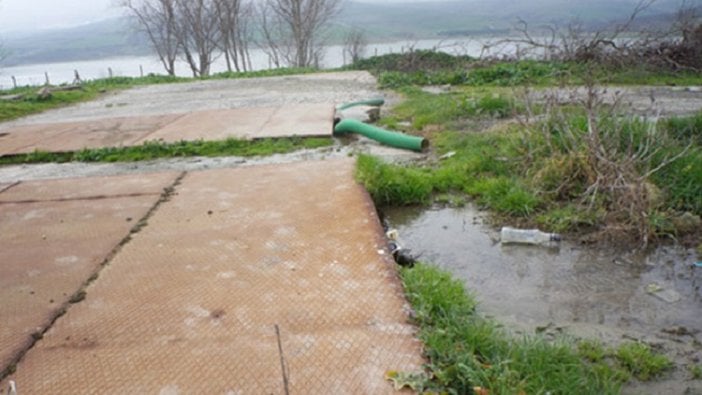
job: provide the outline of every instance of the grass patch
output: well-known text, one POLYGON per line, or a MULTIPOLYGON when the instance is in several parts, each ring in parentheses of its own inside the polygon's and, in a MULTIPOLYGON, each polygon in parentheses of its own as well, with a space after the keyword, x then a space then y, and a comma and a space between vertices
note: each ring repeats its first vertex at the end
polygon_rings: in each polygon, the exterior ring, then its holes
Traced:
MULTIPOLYGON (((539 337, 513 337, 493 321, 484 318, 477 314, 475 299, 465 291, 462 283, 452 278, 449 274, 429 265, 419 264, 411 269, 402 269, 401 274, 407 296, 415 311, 416 322, 420 328, 420 339, 424 342, 426 355, 429 360, 427 366, 431 379, 424 383, 422 390, 453 394, 472 393, 476 386, 497 394, 543 393, 560 394, 616 394, 625 380, 606 364, 594 364, 583 358, 570 342, 563 340, 549 342, 539 337)), ((592 359, 599 358, 597 353, 591 351, 592 359)))
POLYGON ((473 89, 445 94, 431 94, 416 88, 406 88, 402 90, 405 100, 394 108, 390 121, 384 120, 385 124, 390 126, 399 119, 409 120, 415 130, 420 130, 429 125, 438 125, 444 127, 450 127, 460 121, 471 118, 504 118, 511 115, 520 110, 509 92, 498 90, 473 89))
POLYGON ((455 56, 436 51, 422 50, 399 54, 388 54, 364 59, 348 67, 352 69, 368 70, 377 76, 382 88, 397 88, 415 85, 431 85, 502 86, 535 85, 540 86, 566 84, 582 84, 586 81, 594 78, 605 83, 629 85, 702 85, 702 74, 684 71, 667 71, 643 67, 617 67, 601 65, 531 60, 486 62, 477 60, 464 56, 455 56))
POLYGON ((559 233, 588 231, 610 226, 636 230, 643 240, 679 234, 672 219, 685 210, 700 216, 702 208, 702 146, 696 142, 701 135, 702 113, 692 117, 668 119, 654 124, 639 119, 619 116, 609 105, 600 108, 593 127, 600 135, 600 143, 608 157, 606 161, 596 160, 588 140, 589 126, 585 111, 571 106, 551 110, 544 119, 527 125, 514 123, 498 124, 495 119, 520 110, 518 105, 499 88, 465 88, 448 94, 431 94, 414 87, 400 89, 405 97, 381 123, 392 129, 409 121, 409 133, 423 133, 429 138, 437 156, 451 152, 451 156, 434 163, 417 166, 404 166, 385 164, 378 160, 361 162, 363 176, 358 179, 365 184, 379 205, 437 203, 446 204, 442 196, 464 194, 472 197, 482 206, 499 214, 517 218, 521 225, 531 225, 559 233), (635 217, 624 212, 633 199, 638 199, 642 215, 635 217), (624 184, 610 188, 598 179, 607 171, 613 171, 610 179, 624 184), (641 179, 639 175, 664 164, 667 158, 675 157, 684 150, 684 154, 671 163, 667 163, 647 178, 641 179), (486 123, 496 125, 485 131, 470 131, 471 125, 483 128, 486 123), (591 187, 596 180, 602 188, 595 193, 591 187), (617 170, 628 178, 615 178, 617 170), (450 129, 464 129, 457 133, 450 129))
POLYGON ((673 366, 669 359, 662 355, 654 354, 648 345, 641 343, 625 343, 616 350, 616 357, 619 363, 641 381, 647 381, 661 374, 673 366))
POLYGON ((430 180, 421 169, 403 167, 387 164, 375 157, 364 155, 358 157, 356 172, 356 179, 363 184, 371 195, 376 204, 408 205, 426 203, 430 197, 433 189, 430 180))
POLYGON ((516 155, 513 151, 521 149, 514 133, 508 133, 497 135, 447 132, 435 137, 436 146, 441 152, 451 150, 457 154, 441 162, 438 166, 417 167, 388 164, 379 159, 365 155, 360 156, 357 165, 357 179, 364 185, 378 205, 392 205, 423 204, 432 201, 432 196, 436 196, 441 204, 441 195, 461 193, 474 197, 481 205, 498 213, 521 217, 530 216, 544 203, 522 180, 514 176, 520 166, 520 162, 504 159, 516 155))
POLYGON ((282 138, 278 139, 243 140, 235 139, 229 139, 221 141, 182 141, 174 143, 154 142, 147 142, 140 146, 91 149, 84 149, 80 151, 64 153, 51 153, 39 151, 24 154, 0 157, 0 165, 56 162, 60 163, 76 161, 81 162, 129 162, 176 157, 203 156, 207 157, 228 156, 240 156, 244 157, 257 156, 264 156, 287 153, 303 149, 313 149, 332 145, 334 141, 330 138, 282 138))
POLYGON ((690 365, 688 368, 689 372, 690 370, 691 378, 694 380, 702 380, 702 365, 696 364, 698 365, 690 365))

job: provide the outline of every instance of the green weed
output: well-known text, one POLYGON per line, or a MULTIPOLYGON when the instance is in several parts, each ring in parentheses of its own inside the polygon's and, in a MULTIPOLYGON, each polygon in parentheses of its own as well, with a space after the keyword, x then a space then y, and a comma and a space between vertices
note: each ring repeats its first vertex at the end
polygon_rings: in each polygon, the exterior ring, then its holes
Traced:
POLYGON ((607 351, 603 345, 598 341, 588 340, 584 340, 577 343, 577 350, 579 355, 590 362, 597 363, 603 361, 607 355, 607 351))
POLYGON ((563 233, 571 231, 576 231, 580 229, 593 227, 604 219, 604 212, 599 212, 586 209, 575 204, 566 204, 563 206, 557 206, 541 213, 536 216, 536 221, 542 228, 549 229, 558 233, 563 233))
POLYGON ((428 125, 439 125, 448 127, 461 120, 470 118, 481 117, 504 118, 518 111, 513 99, 504 92, 486 92, 476 91, 458 92, 446 94, 430 94, 414 88, 409 88, 402 90, 406 100, 394 107, 394 117, 411 120, 413 129, 421 130, 428 125))
POLYGON ((672 367, 671 361, 663 355, 655 354, 651 351, 650 347, 642 343, 625 343, 618 347, 615 354, 616 358, 621 365, 637 378, 643 381, 647 381, 661 374, 672 367))
POLYGON ((277 139, 243 140, 231 139, 220 141, 182 141, 174 143, 168 143, 156 141, 143 143, 143 145, 130 147, 114 147, 94 149, 85 149, 75 152, 53 153, 38 151, 32 153, 0 157, 0 165, 15 164, 76 161, 83 162, 129 162, 176 157, 201 156, 211 157, 222 156, 265 156, 292 152, 297 150, 318 148, 334 144, 331 138, 281 138, 277 139))
POLYGON ((691 374, 693 380, 702 380, 702 365, 696 364, 698 365, 690 365, 688 368, 691 374))
POLYGON ((474 387, 482 387, 496 394, 542 393, 563 394, 617 394, 623 381, 610 370, 591 365, 583 360, 570 343, 564 340, 548 342, 538 337, 513 337, 494 322, 477 315, 475 299, 466 292, 461 282, 451 278, 449 274, 426 264, 418 264, 412 269, 402 269, 401 274, 407 296, 415 311, 415 319, 420 328, 420 338, 424 342, 426 355, 429 360, 427 367, 434 379, 425 385, 430 391, 453 394, 472 393, 474 387))
POLYGON ((414 51, 403 54, 393 54, 371 57, 358 62, 348 68, 355 69, 369 70, 378 76, 379 84, 385 88, 397 88, 415 85, 454 85, 477 86, 558 85, 562 83, 581 85, 586 81, 594 79, 603 83, 616 84, 649 85, 702 85, 702 74, 693 72, 669 71, 640 67, 616 67, 605 65, 527 60, 490 63, 480 62, 464 56, 455 56, 433 51, 414 51))
POLYGON ((672 117, 661 121, 662 125, 672 137, 678 140, 682 144, 692 143, 698 146, 702 146, 702 112, 695 115, 687 117, 672 117))
POLYGON ((418 169, 386 164, 379 159, 368 155, 360 155, 357 162, 356 175, 357 180, 363 184, 378 205, 390 204, 395 205, 402 205, 419 204, 428 202, 432 192, 432 186, 430 180, 425 173, 418 169))

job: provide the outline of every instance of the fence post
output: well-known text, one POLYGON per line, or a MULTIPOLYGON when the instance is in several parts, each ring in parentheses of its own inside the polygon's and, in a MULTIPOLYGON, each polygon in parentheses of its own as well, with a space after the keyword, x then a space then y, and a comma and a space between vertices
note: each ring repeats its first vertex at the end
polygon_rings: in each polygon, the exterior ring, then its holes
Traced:
POLYGON ((82 82, 81 78, 77 69, 74 69, 74 76, 73 85, 80 85, 82 82))
POLYGON ((45 85, 50 85, 50 80, 48 72, 45 72, 45 85))
POLYGON ((17 88, 17 82, 15 76, 12 76, 13 88, 17 88))
POLYGON ((142 77, 143 79, 144 75, 143 66, 141 65, 139 65, 140 73, 140 77, 142 77))
POLYGON ((109 68, 108 66, 108 74, 109 78, 113 78, 113 71, 110 66, 109 68))

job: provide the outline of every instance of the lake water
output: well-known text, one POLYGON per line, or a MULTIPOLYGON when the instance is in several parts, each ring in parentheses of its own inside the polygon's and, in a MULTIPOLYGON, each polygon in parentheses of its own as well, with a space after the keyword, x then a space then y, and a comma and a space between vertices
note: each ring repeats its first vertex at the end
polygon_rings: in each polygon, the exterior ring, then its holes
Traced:
MULTIPOLYGON (((78 70, 82 80, 88 80, 108 77, 111 69, 113 76, 123 76, 136 77, 150 73, 166 74, 156 55, 148 56, 123 57, 54 63, 19 65, 0 69, 0 88, 4 89, 13 87, 12 76, 16 78, 17 86, 45 84, 45 73, 48 73, 51 84, 70 83, 74 78, 74 70, 78 70)), ((490 39, 486 38, 478 38, 472 39, 467 38, 458 40, 409 40, 385 43, 369 44, 366 49, 365 56, 379 55, 405 52, 411 49, 434 49, 452 54, 478 56, 484 55, 482 46, 490 39)), ((327 46, 321 67, 326 68, 334 68, 342 66, 346 63, 342 46, 327 46)), ((272 67, 266 54, 261 49, 252 49, 251 54, 252 65, 255 70, 267 69, 272 67)), ((211 67, 211 73, 226 71, 226 63, 224 57, 220 56, 211 67)), ((192 76, 190 70, 185 62, 179 61, 176 67, 176 73, 180 76, 192 76)), ((491 54, 496 54, 494 49, 491 54)), ((504 47, 500 51, 505 52, 504 47)))

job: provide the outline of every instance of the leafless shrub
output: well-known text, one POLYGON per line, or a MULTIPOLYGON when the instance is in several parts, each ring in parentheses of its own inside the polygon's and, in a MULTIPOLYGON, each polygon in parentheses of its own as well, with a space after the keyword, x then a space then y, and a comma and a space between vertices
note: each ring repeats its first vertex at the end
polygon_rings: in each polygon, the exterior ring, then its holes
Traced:
POLYGON ((221 35, 221 30, 219 29, 217 9, 214 0, 176 0, 178 12, 178 39, 184 58, 190 67, 194 77, 209 75, 211 65, 215 58, 215 54, 221 35))
POLYGON ((362 58, 365 52, 368 42, 366 37, 363 31, 356 29, 349 31, 344 38, 344 49, 343 47, 344 59, 348 55, 349 62, 354 63, 362 58))
POLYGON ((177 29, 178 25, 176 14, 176 0, 120 0, 119 4, 129 10, 130 13, 135 16, 141 29, 147 34, 155 51, 166 71, 171 76, 175 75, 175 64, 178 54, 179 45, 177 29))
POLYGON ((295 67, 307 67, 318 66, 323 52, 321 34, 331 19, 340 11, 341 0, 266 0, 259 8, 262 42, 262 47, 276 66, 283 64, 295 67))
POLYGON ((535 182, 548 190, 542 191, 559 199, 576 200, 584 211, 603 214, 606 228, 618 234, 632 235, 639 241, 642 248, 646 247, 655 233, 649 217, 660 202, 660 191, 649 180, 656 173, 687 153, 689 146, 675 154, 667 153, 666 148, 668 138, 653 119, 622 115, 622 97, 618 92, 611 93, 605 88, 599 88, 592 82, 588 82, 585 87, 556 89, 537 98, 530 91, 525 95, 526 115, 521 120, 525 127, 525 144, 538 140, 546 144, 531 146, 528 150, 526 159, 532 162, 536 158, 546 158, 534 176, 535 182), (537 149, 547 150, 547 154, 533 152, 537 149), (542 107, 543 111, 534 111, 537 103, 542 107), (569 109, 565 109, 564 103, 571 105, 569 109))
POLYGON ((250 21, 253 17, 253 4, 244 0, 215 0, 215 6, 217 13, 217 20, 220 31, 220 36, 219 47, 224 54, 228 71, 246 71, 251 69, 251 63, 249 51, 249 43, 251 42, 252 32, 250 21))
POLYGON ((592 31, 579 21, 574 21, 563 27, 551 25, 535 29, 525 20, 519 19, 514 29, 517 34, 516 38, 500 40, 486 45, 487 50, 506 45, 518 48, 514 57, 520 59, 526 57, 539 59, 583 63, 594 63, 607 66, 624 67, 647 65, 676 70, 683 69, 702 70, 702 25, 696 12, 696 8, 683 3, 677 14, 676 21, 666 28, 658 28, 648 27, 638 21, 641 14, 650 9, 657 0, 640 0, 625 21, 602 29, 592 31))

